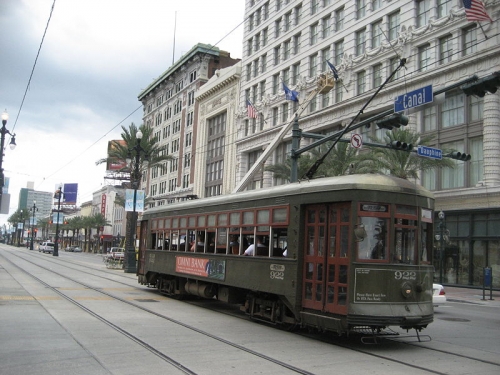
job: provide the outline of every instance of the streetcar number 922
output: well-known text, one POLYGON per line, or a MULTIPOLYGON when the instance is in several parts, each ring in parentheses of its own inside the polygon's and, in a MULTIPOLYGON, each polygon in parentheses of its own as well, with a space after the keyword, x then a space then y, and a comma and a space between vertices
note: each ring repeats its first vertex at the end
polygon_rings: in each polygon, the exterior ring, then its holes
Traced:
POLYGON ((414 271, 396 271, 394 272, 395 280, 416 280, 416 272, 414 271))

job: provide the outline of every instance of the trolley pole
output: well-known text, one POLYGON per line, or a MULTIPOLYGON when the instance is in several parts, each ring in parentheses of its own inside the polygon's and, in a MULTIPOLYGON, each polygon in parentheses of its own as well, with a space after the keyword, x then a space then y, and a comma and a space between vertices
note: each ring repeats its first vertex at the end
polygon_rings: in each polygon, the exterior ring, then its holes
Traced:
POLYGON ((439 225, 440 229, 440 247, 439 268, 440 266, 439 281, 441 285, 443 282, 443 278, 444 256, 444 227, 445 229, 444 223, 445 215, 443 211, 442 210, 438 213, 438 217, 440 221, 439 225))

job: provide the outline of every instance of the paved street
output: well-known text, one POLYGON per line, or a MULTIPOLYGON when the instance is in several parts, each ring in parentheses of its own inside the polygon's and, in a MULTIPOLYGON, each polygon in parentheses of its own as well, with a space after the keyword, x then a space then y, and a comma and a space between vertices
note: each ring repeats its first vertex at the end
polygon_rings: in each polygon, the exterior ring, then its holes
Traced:
POLYGON ((333 370, 347 374, 369 373, 374 374, 498 374, 500 370, 500 292, 495 292, 492 300, 482 300, 482 291, 474 289, 447 288, 449 303, 436 308, 434 322, 422 333, 422 337, 430 336, 432 341, 418 342, 403 330, 397 340, 383 340, 379 345, 363 345, 356 339, 333 339, 328 335, 310 335, 305 332, 292 333, 247 320, 236 314, 230 315, 205 308, 211 303, 194 304, 164 297, 154 290, 138 285, 134 275, 106 268, 99 254, 63 253, 58 257, 0 244, 0 361, 3 374, 137 374, 146 373, 169 374, 332 374, 333 370))

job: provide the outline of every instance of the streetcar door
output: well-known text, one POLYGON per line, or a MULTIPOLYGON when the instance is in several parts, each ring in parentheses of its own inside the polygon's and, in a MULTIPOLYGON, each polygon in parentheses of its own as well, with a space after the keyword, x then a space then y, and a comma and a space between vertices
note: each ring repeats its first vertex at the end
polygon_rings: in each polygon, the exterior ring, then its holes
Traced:
POLYGON ((303 307, 330 313, 347 314, 347 280, 349 261, 349 224, 350 204, 332 204, 330 205, 311 205, 306 208, 304 256, 303 294, 302 303, 303 307))

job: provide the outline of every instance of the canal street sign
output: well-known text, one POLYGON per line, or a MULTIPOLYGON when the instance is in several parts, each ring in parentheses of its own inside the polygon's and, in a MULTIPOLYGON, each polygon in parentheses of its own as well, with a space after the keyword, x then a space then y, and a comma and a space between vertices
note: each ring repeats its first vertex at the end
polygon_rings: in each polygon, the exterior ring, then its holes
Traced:
POLYGON ((399 96, 395 98, 394 107, 394 111, 395 113, 399 112, 433 102, 433 96, 432 85, 424 87, 399 96))
POLYGON ((417 154, 420 156, 429 157, 427 158, 437 159, 441 160, 442 158, 442 151, 443 150, 425 146, 418 146, 417 149, 417 154))

